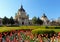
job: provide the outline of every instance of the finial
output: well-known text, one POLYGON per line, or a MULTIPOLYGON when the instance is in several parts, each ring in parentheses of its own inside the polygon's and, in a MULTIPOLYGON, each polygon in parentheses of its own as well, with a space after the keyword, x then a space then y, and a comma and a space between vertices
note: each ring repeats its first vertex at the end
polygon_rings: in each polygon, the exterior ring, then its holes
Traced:
POLYGON ((21 5, 21 9, 20 7, 19 11, 24 11, 25 13, 24 7, 23 9, 23 5, 21 5))
POLYGON ((45 16, 45 13, 43 13, 43 16, 45 16))
POLYGON ((23 5, 21 3, 21 8, 23 8, 23 5))
POLYGON ((43 13, 43 17, 48 17, 44 14, 46 13, 43 13))

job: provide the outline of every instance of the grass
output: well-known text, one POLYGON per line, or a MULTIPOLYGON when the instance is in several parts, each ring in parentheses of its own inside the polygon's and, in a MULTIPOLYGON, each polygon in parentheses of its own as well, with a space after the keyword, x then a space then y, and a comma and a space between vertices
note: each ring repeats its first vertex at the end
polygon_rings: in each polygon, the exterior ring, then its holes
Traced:
MULTIPOLYGON (((47 26, 52 29, 47 29, 49 28, 46 29, 46 26, 25 26, 13 27, 8 27, 4 26, 6 27, 0 27, 0 32, 5 32, 13 30, 17 30, 26 29, 33 29, 31 30, 36 31, 45 30, 52 30, 56 32, 60 32, 60 29, 54 29, 54 26, 47 26)), ((60 26, 59 25, 59 27, 60 27, 60 26)))
POLYGON ((32 30, 32 32, 36 32, 43 31, 51 31, 60 32, 60 29, 36 29, 32 30))

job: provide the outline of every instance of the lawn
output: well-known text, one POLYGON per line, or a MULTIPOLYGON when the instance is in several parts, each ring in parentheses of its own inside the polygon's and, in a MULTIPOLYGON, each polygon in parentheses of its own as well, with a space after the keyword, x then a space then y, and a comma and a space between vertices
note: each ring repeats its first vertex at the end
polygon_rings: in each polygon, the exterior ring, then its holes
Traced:
POLYGON ((19 27, 6 27, 6 26, 5 27, 0 27, 0 32, 7 32, 7 31, 11 31, 11 30, 32 29, 32 31, 40 31, 40 30, 52 30, 56 32, 60 32, 60 29, 54 29, 55 26, 52 26, 51 27, 49 26, 49 28, 51 28, 51 29, 48 29, 46 26, 19 26, 19 27), (47 28, 47 29, 46 28, 47 28))

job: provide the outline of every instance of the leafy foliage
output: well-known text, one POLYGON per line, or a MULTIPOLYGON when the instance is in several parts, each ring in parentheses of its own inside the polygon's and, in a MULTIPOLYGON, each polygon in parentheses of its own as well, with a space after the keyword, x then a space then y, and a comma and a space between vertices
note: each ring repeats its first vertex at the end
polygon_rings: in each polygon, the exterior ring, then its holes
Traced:
POLYGON ((42 25, 43 23, 43 22, 38 16, 36 23, 37 21, 37 25, 38 24, 42 25))
POLYGON ((33 24, 36 24, 37 22, 37 17, 33 17, 32 20, 33 24))
POLYGON ((15 22, 13 18, 14 17, 10 17, 10 19, 5 16, 2 20, 2 22, 4 25, 9 24, 14 24, 15 22))
POLYGON ((5 24, 9 24, 9 19, 5 16, 2 21, 4 25, 5 24))
POLYGON ((11 15, 10 20, 10 24, 14 24, 15 23, 13 17, 11 15))
POLYGON ((39 17, 37 18, 38 17, 33 17, 32 22, 33 20, 33 24, 37 24, 42 25, 43 23, 43 22, 39 17))

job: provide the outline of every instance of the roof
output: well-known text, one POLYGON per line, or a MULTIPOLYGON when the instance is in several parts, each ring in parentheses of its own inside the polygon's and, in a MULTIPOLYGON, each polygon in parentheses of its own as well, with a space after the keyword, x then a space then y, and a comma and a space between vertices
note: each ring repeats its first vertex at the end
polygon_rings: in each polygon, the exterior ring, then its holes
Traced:
POLYGON ((22 7, 18 10, 21 11, 25 12, 24 7, 23 9, 23 5, 20 6, 22 7))
POLYGON ((42 17, 48 18, 47 17, 45 14, 45 12, 42 17))

